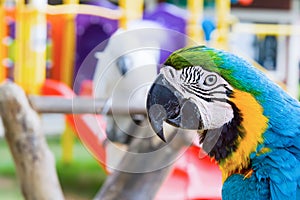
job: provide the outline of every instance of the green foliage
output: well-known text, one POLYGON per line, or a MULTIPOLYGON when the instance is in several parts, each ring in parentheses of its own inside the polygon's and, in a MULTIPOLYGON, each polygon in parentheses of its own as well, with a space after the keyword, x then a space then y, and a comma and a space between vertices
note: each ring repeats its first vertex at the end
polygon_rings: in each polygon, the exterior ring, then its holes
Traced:
POLYGON ((0 176, 6 176, 14 177, 15 175, 15 169, 12 157, 11 156, 9 151, 8 146, 4 139, 0 139, 0 159, 1 157, 0 166, 0 176))

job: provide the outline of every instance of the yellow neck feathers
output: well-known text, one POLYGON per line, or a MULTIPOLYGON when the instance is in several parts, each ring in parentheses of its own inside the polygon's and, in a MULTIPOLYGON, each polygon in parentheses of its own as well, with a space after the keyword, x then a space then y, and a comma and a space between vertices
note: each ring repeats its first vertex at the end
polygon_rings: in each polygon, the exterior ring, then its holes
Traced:
POLYGON ((237 150, 234 152, 220 164, 220 168, 222 172, 223 182, 231 175, 234 173, 245 173, 245 171, 249 165, 250 159, 249 157, 251 153, 256 151, 257 145, 263 142, 262 134, 266 131, 268 119, 263 115, 263 109, 259 103, 255 99, 251 94, 238 90, 234 90, 234 96, 230 99, 236 106, 241 112, 243 119, 241 123, 241 129, 243 129, 244 134, 243 138, 239 137, 238 140, 239 144, 237 150))

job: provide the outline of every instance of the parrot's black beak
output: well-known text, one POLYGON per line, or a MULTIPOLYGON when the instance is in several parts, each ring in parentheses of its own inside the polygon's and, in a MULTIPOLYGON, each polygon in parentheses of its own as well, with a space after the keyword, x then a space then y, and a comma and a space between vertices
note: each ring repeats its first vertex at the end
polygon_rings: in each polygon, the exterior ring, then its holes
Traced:
POLYGON ((176 127, 187 129, 202 129, 202 122, 200 113, 198 108, 196 104, 192 100, 186 99, 166 80, 163 74, 160 74, 156 79, 153 84, 149 91, 147 98, 147 111, 149 120, 152 127, 155 132, 162 140, 166 142, 164 135, 163 128, 163 123, 164 121, 176 127))

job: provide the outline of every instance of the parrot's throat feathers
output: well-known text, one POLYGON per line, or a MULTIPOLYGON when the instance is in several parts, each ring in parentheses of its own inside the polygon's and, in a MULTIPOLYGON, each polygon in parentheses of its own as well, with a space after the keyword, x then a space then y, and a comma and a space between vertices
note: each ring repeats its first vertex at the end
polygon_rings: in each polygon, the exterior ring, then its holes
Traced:
POLYGON ((266 130, 268 126, 268 118, 263 115, 263 109, 262 107, 251 94, 238 90, 234 90, 233 96, 230 100, 238 109, 241 114, 242 120, 240 124, 236 130, 243 133, 238 133, 235 143, 238 147, 233 151, 231 155, 220 161, 219 164, 223 177, 223 181, 225 181, 227 177, 235 173, 243 174, 243 172, 248 171, 250 163, 250 154, 254 152, 259 153, 262 152, 256 152, 258 145, 263 143, 263 134, 266 130))

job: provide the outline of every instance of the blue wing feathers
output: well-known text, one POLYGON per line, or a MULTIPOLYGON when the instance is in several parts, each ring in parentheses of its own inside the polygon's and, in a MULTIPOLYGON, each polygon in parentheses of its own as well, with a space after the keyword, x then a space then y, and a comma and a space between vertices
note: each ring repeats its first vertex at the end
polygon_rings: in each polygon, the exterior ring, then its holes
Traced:
POLYGON ((238 174, 234 174, 227 179, 223 186, 222 191, 222 199, 225 200, 240 199, 255 200, 259 200, 270 199, 270 195, 269 184, 267 180, 262 180, 258 182, 257 178, 254 176, 249 177, 251 178, 245 179, 242 175, 238 174))

